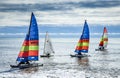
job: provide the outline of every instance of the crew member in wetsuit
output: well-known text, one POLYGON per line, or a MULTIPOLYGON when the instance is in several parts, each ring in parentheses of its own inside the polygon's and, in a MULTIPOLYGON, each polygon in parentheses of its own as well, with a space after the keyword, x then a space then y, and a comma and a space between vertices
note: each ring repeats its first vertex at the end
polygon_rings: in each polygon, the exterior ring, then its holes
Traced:
POLYGON ((100 50, 104 50, 104 47, 99 47, 100 50))
POLYGON ((17 65, 20 66, 22 64, 26 64, 30 65, 29 61, 25 61, 27 62, 21 62, 17 65))
POLYGON ((50 56, 50 53, 47 53, 47 56, 50 56))
POLYGON ((80 51, 78 54, 78 55, 82 55, 80 51))

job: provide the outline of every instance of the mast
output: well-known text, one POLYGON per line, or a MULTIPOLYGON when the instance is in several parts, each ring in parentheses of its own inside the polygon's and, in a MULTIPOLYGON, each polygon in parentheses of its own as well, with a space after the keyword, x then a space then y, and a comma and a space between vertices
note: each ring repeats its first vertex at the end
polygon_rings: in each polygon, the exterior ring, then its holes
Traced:
POLYGON ((48 32, 46 32, 44 44, 44 49, 43 53, 46 54, 45 47, 46 49, 45 45, 46 47, 46 43, 48 32))
POLYGON ((29 31, 28 29, 28 34, 30 34, 31 24, 32 20, 33 12, 32 12, 30 20, 29 31))
POLYGON ((46 32, 45 40, 44 45, 44 52, 42 53, 47 54, 50 53, 48 54, 54 53, 51 41, 49 37, 48 32, 46 32))

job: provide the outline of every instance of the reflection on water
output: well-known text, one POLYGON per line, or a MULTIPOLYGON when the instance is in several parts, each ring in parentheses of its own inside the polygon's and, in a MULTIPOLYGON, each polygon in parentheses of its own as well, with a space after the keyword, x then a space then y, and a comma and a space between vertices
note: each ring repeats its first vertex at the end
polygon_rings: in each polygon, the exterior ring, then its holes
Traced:
POLYGON ((46 57, 40 58, 40 60, 44 65, 44 66, 48 65, 46 66, 51 65, 54 63, 53 59, 54 61, 54 56, 50 57, 46 57))
POLYGON ((30 73, 37 72, 39 69, 39 67, 30 67, 32 68, 21 69, 21 71, 19 72, 24 73, 30 73))
MULTIPOLYGON (((120 39, 116 40, 113 41, 111 45, 110 43, 108 46, 108 50, 106 51, 95 51, 95 48, 98 44, 94 42, 96 40, 96 39, 91 40, 92 41, 90 44, 89 53, 90 57, 76 58, 72 58, 68 55, 71 54, 71 51, 74 51, 74 47, 76 44, 76 42, 72 42, 71 43, 72 39, 68 41, 68 39, 64 39, 64 41, 58 42, 57 41, 61 40, 59 39, 53 39, 53 45, 55 50, 55 54, 53 57, 47 58, 39 58, 39 59, 38 63, 43 64, 43 67, 38 67, 23 69, 10 69, 9 63, 10 64, 14 64, 18 55, 23 39, 14 39, 16 38, 7 39, 7 38, 3 40, 0 40, 0 52, 1 50, 0 57, 0 78, 17 78, 19 74, 19 78, 28 78, 28 76, 31 78, 36 78, 37 75, 37 78, 79 78, 82 76, 85 76, 89 78, 114 78, 120 76, 120 46, 119 48, 120 43, 114 43, 114 41, 119 41, 120 39), (56 42, 54 41, 56 40, 56 42)), ((43 49, 44 42, 40 42, 40 55, 43 51, 42 47, 43 49)), ((76 41, 78 39, 74 40, 76 41)), ((83 78, 85 77, 81 77, 83 78)))
POLYGON ((83 57, 81 58, 77 58, 77 61, 79 65, 85 66, 89 66, 89 61, 88 57, 83 57))

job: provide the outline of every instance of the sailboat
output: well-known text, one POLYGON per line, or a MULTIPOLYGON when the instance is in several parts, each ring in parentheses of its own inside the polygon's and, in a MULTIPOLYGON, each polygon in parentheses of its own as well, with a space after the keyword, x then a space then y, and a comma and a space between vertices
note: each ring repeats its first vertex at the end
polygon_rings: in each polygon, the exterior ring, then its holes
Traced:
POLYGON ((78 53, 74 55, 69 55, 72 57, 84 57, 88 55, 84 54, 81 53, 88 53, 89 45, 89 29, 86 19, 85 21, 83 31, 79 41, 78 41, 75 51, 75 53, 78 53))
MULTIPOLYGON (((31 63, 34 61, 38 61, 39 59, 38 54, 39 56, 39 33, 36 19, 33 13, 31 15, 31 19, 29 28, 28 33, 27 33, 24 41, 21 48, 17 58, 16 61, 20 64, 14 65, 9 65, 13 68, 24 68, 33 67, 40 66, 40 65, 34 62, 35 63, 31 63)), ((41 66, 43 65, 42 63, 41 66)))
POLYGON ((103 34, 100 41, 98 49, 94 49, 97 51, 105 51, 107 47, 108 41, 108 34, 107 29, 108 28, 104 27, 103 34))
POLYGON ((48 34, 48 32, 46 32, 44 45, 43 55, 39 55, 42 57, 51 57, 52 55, 50 54, 54 53, 54 52, 51 40, 48 34))

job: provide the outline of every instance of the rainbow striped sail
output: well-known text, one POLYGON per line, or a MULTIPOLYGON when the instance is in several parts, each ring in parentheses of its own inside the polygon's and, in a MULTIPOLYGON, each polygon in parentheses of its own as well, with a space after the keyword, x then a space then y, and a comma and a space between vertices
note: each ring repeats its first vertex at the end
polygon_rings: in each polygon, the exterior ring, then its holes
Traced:
POLYGON ((99 44, 99 48, 104 49, 107 47, 108 41, 108 36, 107 32, 108 34, 106 27, 104 27, 103 34, 99 44))
POLYGON ((31 19, 29 29, 25 39, 22 45, 20 52, 18 56, 17 61, 22 62, 33 61, 37 61, 38 60, 39 46, 39 39, 38 28, 36 19, 33 13, 31 15, 31 19))
POLYGON ((79 54, 82 52, 84 53, 88 53, 89 43, 89 29, 86 19, 85 21, 83 31, 79 41, 78 42, 77 46, 76 47, 75 52, 79 54))

